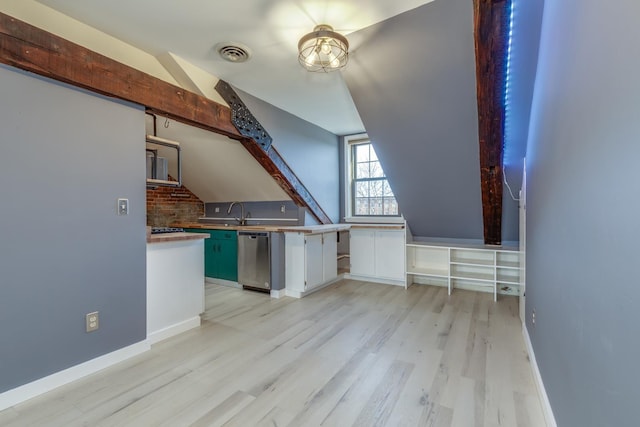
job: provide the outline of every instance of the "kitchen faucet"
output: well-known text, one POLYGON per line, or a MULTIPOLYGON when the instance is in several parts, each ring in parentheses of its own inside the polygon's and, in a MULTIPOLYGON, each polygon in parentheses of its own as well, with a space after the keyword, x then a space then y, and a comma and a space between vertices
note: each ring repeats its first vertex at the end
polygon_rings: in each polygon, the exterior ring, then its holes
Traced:
POLYGON ((232 202, 231 202, 229 207, 227 211, 228 216, 231 212, 232 208, 237 204, 239 205, 241 209, 241 213, 240 218, 236 217, 234 218, 240 223, 238 224, 242 226, 246 225, 246 221, 249 215, 248 214, 246 218, 244 212, 244 206, 242 202, 238 201, 234 201, 232 202))

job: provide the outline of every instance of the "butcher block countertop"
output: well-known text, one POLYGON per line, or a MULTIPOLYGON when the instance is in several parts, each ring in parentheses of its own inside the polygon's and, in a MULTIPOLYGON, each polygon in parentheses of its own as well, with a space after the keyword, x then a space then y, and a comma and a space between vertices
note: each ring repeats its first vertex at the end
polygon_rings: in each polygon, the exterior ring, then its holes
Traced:
POLYGON ((170 233, 152 234, 147 236, 147 243, 154 243, 169 242, 184 241, 193 240, 204 239, 208 238, 208 235, 200 233, 174 232, 175 233, 170 233))
POLYGON ((314 234, 353 229, 377 229, 400 230, 405 228, 405 224, 393 224, 387 223, 383 224, 365 223, 342 223, 322 225, 295 226, 279 225, 248 225, 244 226, 236 225, 229 225, 210 223, 175 223, 170 226, 188 229, 231 230, 237 231, 274 232, 295 232, 309 234, 314 234))

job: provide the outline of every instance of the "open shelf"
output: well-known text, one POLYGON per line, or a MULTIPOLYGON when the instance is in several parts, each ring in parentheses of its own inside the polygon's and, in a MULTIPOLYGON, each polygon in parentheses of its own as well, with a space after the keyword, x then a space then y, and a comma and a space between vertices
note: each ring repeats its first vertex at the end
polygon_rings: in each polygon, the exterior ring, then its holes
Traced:
POLYGON ((421 276, 425 276, 438 277, 447 278, 449 275, 449 269, 423 268, 413 267, 408 269, 406 273, 421 276))
POLYGON ((453 288, 480 289, 488 290, 494 294, 494 301, 497 297, 497 293, 517 294, 520 280, 520 255, 518 251, 483 247, 446 246, 441 244, 411 243, 406 245, 407 265, 407 275, 413 275, 416 282, 447 286, 450 294, 453 288), (509 289, 507 293, 499 288, 509 289))

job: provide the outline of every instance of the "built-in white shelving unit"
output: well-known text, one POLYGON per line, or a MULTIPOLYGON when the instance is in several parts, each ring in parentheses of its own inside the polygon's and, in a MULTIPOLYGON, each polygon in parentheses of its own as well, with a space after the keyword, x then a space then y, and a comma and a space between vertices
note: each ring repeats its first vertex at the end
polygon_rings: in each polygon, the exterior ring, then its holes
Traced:
POLYGON ((440 244, 410 243, 406 245, 407 263, 407 283, 421 282, 447 287, 449 295, 453 288, 469 288, 492 292, 495 300, 499 291, 503 293, 517 295, 519 291, 520 281, 520 274, 519 251, 501 248, 461 246, 448 246, 440 244))

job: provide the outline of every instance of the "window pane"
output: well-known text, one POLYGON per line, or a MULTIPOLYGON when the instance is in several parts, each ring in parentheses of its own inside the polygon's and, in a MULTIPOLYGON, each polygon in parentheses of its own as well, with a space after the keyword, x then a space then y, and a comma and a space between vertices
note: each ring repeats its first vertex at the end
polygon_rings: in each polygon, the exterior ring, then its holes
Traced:
POLYGON ((363 182, 356 182, 355 185, 355 197, 358 198, 368 198, 370 195, 369 183, 370 182, 367 181, 363 182))
POLYGON ((383 183, 383 196, 388 197, 394 197, 394 195, 388 183, 389 182, 385 180, 383 183))
POLYGON ((381 181, 371 181, 370 184, 370 196, 373 197, 379 197, 383 196, 382 187, 383 189, 383 182, 381 181))
POLYGON ((370 144, 359 144, 354 146, 354 158, 356 162, 366 162, 370 161, 370 144))
POLYGON ((377 154, 376 154, 372 144, 369 143, 368 145, 370 150, 369 151, 370 160, 373 161, 378 161, 378 159, 377 154))
POLYGON ((356 179, 369 178, 370 176, 369 166, 369 162, 366 162, 362 163, 357 163, 356 166, 356 179))
POLYGON ((369 213, 369 199, 367 198, 362 198, 356 197, 355 202, 355 214, 358 215, 368 215, 369 213))
POLYGON ((395 199, 396 198, 384 198, 384 215, 396 215, 398 214, 398 210, 397 203, 395 199))
POLYGON ((379 162, 375 161, 377 162, 371 162, 370 165, 370 177, 381 178, 385 177, 384 176, 384 172, 379 162))
POLYGON ((370 199, 370 204, 369 208, 370 212, 370 215, 382 215, 384 214, 383 209, 383 198, 381 197, 374 197, 370 199))

